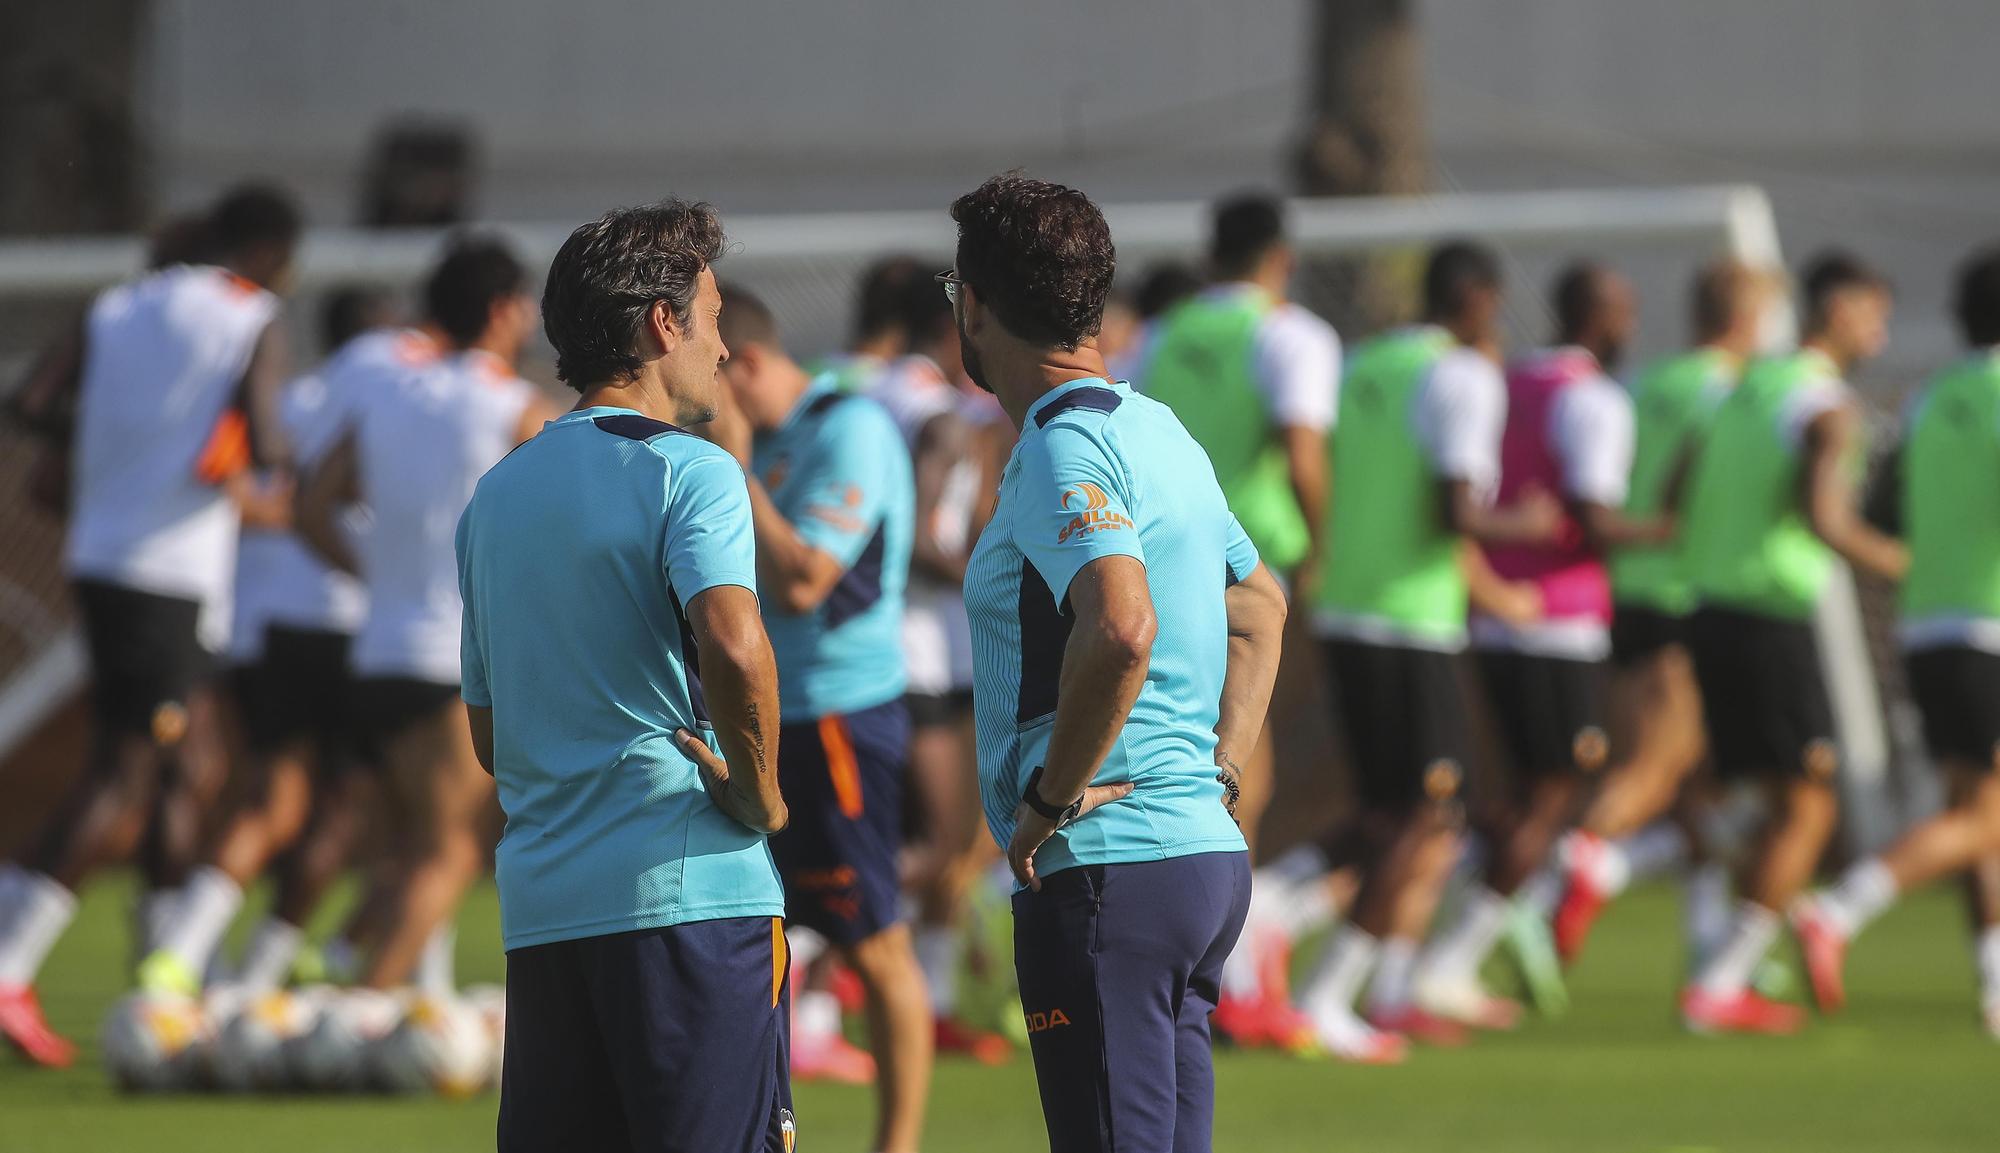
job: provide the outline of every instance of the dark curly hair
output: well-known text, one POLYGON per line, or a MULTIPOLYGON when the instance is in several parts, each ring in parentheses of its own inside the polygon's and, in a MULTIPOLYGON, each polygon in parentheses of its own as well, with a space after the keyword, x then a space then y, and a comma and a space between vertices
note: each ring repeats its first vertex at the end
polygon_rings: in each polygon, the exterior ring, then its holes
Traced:
POLYGON ((950 213, 959 226, 957 271, 1012 334, 1032 344, 1071 350, 1098 332, 1115 269, 1115 251, 1107 223, 1096 205, 1079 190, 1009 172, 993 177, 952 204, 950 213))
POLYGON ((574 230, 551 264, 542 301, 545 332, 557 354, 556 375, 577 390, 606 381, 635 379, 645 362, 636 350, 639 331, 654 301, 665 301, 677 325, 687 326, 701 270, 719 260, 726 246, 722 225, 712 205, 669 199, 648 205, 615 210, 574 230))
POLYGON ((426 314, 455 345, 466 346, 478 340, 488 325, 494 303, 524 291, 526 272, 508 245, 495 236, 464 235, 457 238, 434 270, 423 289, 426 314))

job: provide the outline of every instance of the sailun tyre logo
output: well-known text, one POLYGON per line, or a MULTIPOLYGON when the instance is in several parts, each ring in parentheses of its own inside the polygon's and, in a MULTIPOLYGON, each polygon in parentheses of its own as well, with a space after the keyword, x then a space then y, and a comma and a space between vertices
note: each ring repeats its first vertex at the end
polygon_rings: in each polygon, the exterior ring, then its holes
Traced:
POLYGON ((1062 492, 1061 503, 1063 510, 1076 512, 1058 533, 1058 544, 1065 543, 1073 537, 1085 536, 1098 531, 1127 530, 1133 528, 1133 522, 1122 513, 1109 509, 1110 500, 1099 486, 1090 482, 1080 482, 1073 488, 1062 492))

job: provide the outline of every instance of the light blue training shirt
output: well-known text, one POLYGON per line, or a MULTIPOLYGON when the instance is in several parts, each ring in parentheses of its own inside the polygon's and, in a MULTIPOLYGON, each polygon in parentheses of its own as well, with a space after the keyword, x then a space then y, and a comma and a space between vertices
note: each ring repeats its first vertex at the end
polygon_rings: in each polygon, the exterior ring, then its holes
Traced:
POLYGON ((908 449, 890 414, 876 402, 838 390, 831 375, 816 378, 779 427, 755 438, 751 467, 804 543, 832 555, 844 571, 824 602, 808 614, 785 613, 766 597, 764 618, 778 664, 783 721, 793 723, 869 708, 900 698, 905 688, 902 622, 914 527, 914 486, 908 449))
POLYGON ((970 559, 964 591, 973 637, 979 775, 986 821, 1001 846, 1010 841, 1026 780, 1043 761, 1056 712, 1059 675, 1074 614, 1067 603, 1071 581, 1086 564, 1106 556, 1130 556, 1144 564, 1158 626, 1147 678, 1114 747, 1097 772, 1094 783, 1133 782, 1134 791, 1055 834, 1036 856, 1038 875, 1080 865, 1149 861, 1246 847, 1225 807, 1213 755, 1228 645, 1225 590, 1258 567, 1257 553, 1228 507, 1206 456, 1167 407, 1108 380, 1086 377, 1053 389, 1030 407, 1024 429, 1002 476, 997 507, 970 559))
POLYGON ((718 918, 784 915, 783 891, 764 837, 722 813, 703 791, 696 767, 674 744, 675 729, 709 732, 696 648, 684 607, 706 590, 727 584, 755 588, 754 541, 746 481, 736 461, 709 442, 628 409, 596 407, 569 412, 485 474, 458 525, 456 544, 463 603, 462 696, 493 713, 495 775, 507 823, 495 862, 506 949, 718 918))

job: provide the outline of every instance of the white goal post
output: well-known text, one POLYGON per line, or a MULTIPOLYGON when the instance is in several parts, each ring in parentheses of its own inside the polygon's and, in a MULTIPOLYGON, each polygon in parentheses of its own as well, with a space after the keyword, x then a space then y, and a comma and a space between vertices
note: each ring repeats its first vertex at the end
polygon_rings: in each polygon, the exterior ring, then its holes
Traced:
MULTIPOLYGON (((1585 254, 1634 272, 1648 301, 1648 349, 1656 352, 1679 341, 1687 271, 1722 253, 1776 269, 1782 260, 1770 201, 1750 185, 1645 189, 1451 193, 1424 197, 1293 201, 1287 225, 1302 258, 1416 250, 1451 236, 1490 242, 1508 258, 1516 344, 1542 336, 1543 305, 1523 306, 1558 259, 1585 254)), ((943 210, 725 217, 731 244, 724 271, 766 295, 800 352, 829 350, 843 338, 855 280, 869 261, 887 253, 930 253, 948 261, 955 228, 943 210)), ((1820 631, 1844 744, 1857 787, 1876 788, 1885 776, 1890 749, 1853 585, 1843 574, 1821 608, 1820 631)), ((142 261, 143 240, 130 237, 0 242, 0 299, 77 299, 131 275, 142 261)), ((417 282, 446 239, 443 232, 318 229, 307 234, 298 265, 301 298, 355 283, 407 288, 417 282)), ((71 695, 85 673, 78 648, 67 629, 51 632, 30 657, 0 670, 0 756, 30 731, 47 709, 71 695)), ((1195 202, 1106 205, 1124 276, 1162 259, 1197 262, 1205 242, 1209 206, 1195 202)), ((512 239, 531 268, 545 268, 573 225, 504 222, 481 226, 512 239)), ((22 348, 0 348, 0 365, 22 359, 22 348)))

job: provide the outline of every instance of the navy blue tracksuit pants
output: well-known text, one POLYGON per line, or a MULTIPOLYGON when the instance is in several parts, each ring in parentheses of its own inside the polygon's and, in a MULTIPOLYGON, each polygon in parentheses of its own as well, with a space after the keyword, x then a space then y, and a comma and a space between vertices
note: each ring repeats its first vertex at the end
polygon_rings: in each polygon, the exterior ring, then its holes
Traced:
POLYGON ((1211 1147, 1214 1091, 1209 1019, 1217 1001, 1223 964, 1243 928, 1250 898, 1250 866, 1246 852, 1222 852, 1145 862, 1072 867, 1042 879, 1042 891, 1020 890, 1013 897, 1017 973, 1052 1153, 1208 1153, 1211 1147))

